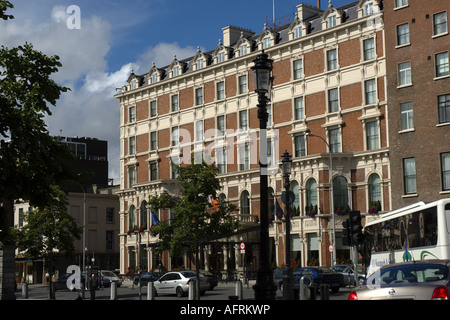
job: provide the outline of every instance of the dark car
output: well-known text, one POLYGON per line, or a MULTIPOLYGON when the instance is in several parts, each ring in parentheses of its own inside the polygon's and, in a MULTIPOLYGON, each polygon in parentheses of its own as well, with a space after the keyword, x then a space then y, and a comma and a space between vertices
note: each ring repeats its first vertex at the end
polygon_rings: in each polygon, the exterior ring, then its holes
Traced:
MULTIPOLYGON (((154 282, 159 279, 159 277, 156 273, 150 272, 143 272, 141 275, 141 287, 143 286, 147 286, 148 284, 148 282, 154 282)), ((133 282, 134 285, 139 285, 139 275, 137 276, 135 276, 133 282)))
MULTIPOLYGON (((277 284, 278 288, 278 289, 282 290, 282 286, 284 273, 284 268, 278 268, 273 271, 274 277, 274 282, 277 284)), ((294 278, 298 276, 301 272, 301 268, 294 268, 293 270, 293 274, 294 278)), ((298 290, 298 285, 297 288, 298 290)))
MULTIPOLYGON (((337 293, 341 287, 345 287, 345 284, 343 275, 336 272, 329 268, 325 267, 321 267, 309 266, 310 267, 305 267, 294 270, 294 289, 299 291, 299 284, 302 277, 306 276, 310 277, 314 285, 319 289, 321 284, 328 284, 333 293, 337 293)), ((281 283, 282 285, 282 278, 281 283)))
MULTIPOLYGON (((69 288, 67 285, 67 281, 70 276, 72 276, 73 275, 68 273, 61 275, 57 280, 53 281, 54 290, 67 290, 72 291, 76 289, 75 287, 76 281, 74 278, 71 282, 72 284, 69 288)), ((84 280, 84 276, 80 276, 80 281, 84 280)))

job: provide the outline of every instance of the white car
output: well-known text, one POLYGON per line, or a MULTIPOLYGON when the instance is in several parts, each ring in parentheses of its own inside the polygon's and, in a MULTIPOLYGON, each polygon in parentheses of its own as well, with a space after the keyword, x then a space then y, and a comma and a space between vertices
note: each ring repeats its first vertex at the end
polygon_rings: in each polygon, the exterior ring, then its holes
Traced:
MULTIPOLYGON (((165 274, 156 281, 155 280, 154 285, 155 295, 164 294, 175 294, 179 297, 181 297, 188 293, 189 287, 189 283, 196 280, 196 276, 195 272, 191 271, 173 271, 165 274)), ((200 275, 200 293, 204 295, 204 292, 210 288, 210 284, 208 282, 206 277, 200 275)))
POLYGON ((100 274, 102 283, 100 284, 104 287, 110 287, 112 282, 113 282, 117 283, 117 287, 120 287, 122 283, 122 281, 116 274, 111 271, 107 270, 101 270, 100 274))

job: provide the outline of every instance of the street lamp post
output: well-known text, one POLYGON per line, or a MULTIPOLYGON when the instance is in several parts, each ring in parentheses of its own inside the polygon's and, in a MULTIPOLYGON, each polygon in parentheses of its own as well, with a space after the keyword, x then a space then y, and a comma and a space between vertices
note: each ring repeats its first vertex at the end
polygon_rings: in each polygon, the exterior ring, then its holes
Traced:
POLYGON ((290 198, 290 178, 292 164, 292 160, 290 155, 286 150, 282 157, 282 173, 285 180, 285 193, 284 197, 286 205, 285 211, 286 231, 285 257, 286 259, 286 267, 283 271, 283 296, 285 300, 294 300, 293 282, 293 273, 291 263, 291 248, 290 227, 291 229, 289 206, 292 200, 290 198))
POLYGON ((330 193, 330 197, 329 201, 330 205, 330 214, 332 218, 332 243, 333 247, 332 254, 332 265, 336 265, 336 251, 335 230, 335 218, 333 200, 333 172, 332 155, 332 151, 329 143, 323 138, 319 136, 313 134, 307 131, 306 136, 316 137, 324 141, 328 148, 329 154, 329 175, 330 193))
POLYGON ((259 135, 260 141, 260 152, 259 154, 260 170, 260 260, 259 267, 257 271, 257 279, 256 283, 253 287, 256 300, 275 300, 276 296, 276 286, 273 279, 273 272, 270 266, 269 253, 270 249, 269 244, 269 232, 268 205, 267 148, 267 121, 268 117, 267 110, 267 102, 271 100, 269 98, 272 82, 271 72, 273 67, 273 60, 269 59, 267 54, 263 52, 258 55, 254 61, 254 65, 252 68, 255 87, 255 91, 258 95, 258 116, 260 123, 260 131, 259 135))

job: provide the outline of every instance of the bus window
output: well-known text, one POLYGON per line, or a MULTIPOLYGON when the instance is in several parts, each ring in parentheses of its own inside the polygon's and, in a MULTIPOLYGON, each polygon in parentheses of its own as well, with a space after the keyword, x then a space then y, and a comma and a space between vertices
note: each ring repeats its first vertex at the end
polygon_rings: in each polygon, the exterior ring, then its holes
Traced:
POLYGON ((445 206, 445 216, 446 220, 447 232, 450 233, 450 203, 447 203, 445 206))

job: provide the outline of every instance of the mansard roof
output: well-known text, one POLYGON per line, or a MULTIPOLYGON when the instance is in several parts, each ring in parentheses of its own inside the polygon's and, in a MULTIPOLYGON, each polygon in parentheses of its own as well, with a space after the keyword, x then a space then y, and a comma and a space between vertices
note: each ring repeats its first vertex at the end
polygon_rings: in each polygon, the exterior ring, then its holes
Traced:
MULTIPOLYGON (((211 66, 213 57, 223 48, 228 51, 228 60, 235 58, 235 50, 244 42, 250 43, 249 53, 254 52, 256 43, 269 33, 275 37, 275 44, 281 44, 290 41, 289 35, 294 23, 304 23, 307 27, 307 35, 316 33, 323 30, 323 21, 330 13, 335 12, 339 13, 341 17, 341 24, 350 21, 358 19, 358 10, 363 3, 370 0, 357 0, 336 8, 332 7, 331 0, 328 7, 325 11, 314 8, 313 15, 301 21, 297 18, 293 23, 270 30, 266 25, 261 33, 246 37, 242 36, 228 47, 225 47, 220 41, 218 46, 212 50, 206 52, 202 52, 199 46, 195 55, 191 57, 181 60, 174 59, 170 65, 157 69, 161 74, 161 82, 169 77, 169 72, 176 62, 183 66, 183 74, 195 71, 194 65, 199 57, 205 58, 204 68, 211 66)), ((141 76, 137 76, 132 73, 126 82, 131 81, 133 75, 138 79, 140 83, 148 83, 146 80, 150 73, 145 74, 141 76)), ((382 0, 371 0, 378 5, 382 5, 382 0)))

